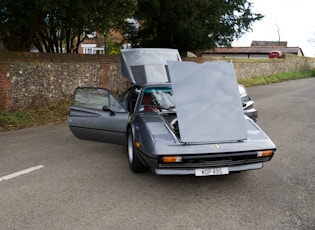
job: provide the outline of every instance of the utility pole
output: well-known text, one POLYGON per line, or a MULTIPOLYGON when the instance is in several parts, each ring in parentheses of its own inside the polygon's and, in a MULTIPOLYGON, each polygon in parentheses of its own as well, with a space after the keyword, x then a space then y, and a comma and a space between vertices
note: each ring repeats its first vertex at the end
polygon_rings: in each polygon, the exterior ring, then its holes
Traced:
POLYGON ((280 31, 279 26, 280 25, 276 24, 278 37, 278 45, 279 47, 281 42, 280 35, 280 31))

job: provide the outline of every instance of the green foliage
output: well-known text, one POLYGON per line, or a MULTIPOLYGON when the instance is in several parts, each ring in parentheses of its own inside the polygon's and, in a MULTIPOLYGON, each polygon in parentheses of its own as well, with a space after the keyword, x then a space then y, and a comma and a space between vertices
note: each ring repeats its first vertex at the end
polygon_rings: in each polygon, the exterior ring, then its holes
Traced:
POLYGON ((5 113, 0 115, 0 132, 3 131, 7 131, 14 130, 27 127, 28 125, 25 124, 29 124, 31 127, 34 122, 33 120, 34 118, 31 113, 23 111, 16 111, 18 112, 10 113, 5 113))
POLYGON ((294 80, 306 78, 315 77, 315 69, 310 69, 312 70, 298 71, 294 72, 290 72, 278 73, 274 75, 257 77, 242 79, 238 79, 239 83, 244 85, 247 87, 253 86, 264 85, 281 82, 290 80, 294 80))
POLYGON ((262 14, 253 14, 251 11, 252 4, 245 0, 236 0, 232 1, 228 0, 176 0, 172 1, 164 0, 139 0, 137 10, 133 17, 140 22, 140 26, 133 31, 129 31, 129 39, 134 45, 138 45, 142 47, 155 47, 176 48, 182 51, 195 51, 213 48, 217 46, 230 46, 232 42, 246 32, 250 30, 253 22, 262 19, 262 14))
POLYGON ((47 124, 52 122, 65 121, 67 116, 69 113, 70 100, 63 101, 54 103, 47 105, 40 106, 32 108, 25 108, 18 111, 11 112, 7 112, 0 114, 0 132, 9 131, 30 127, 47 124))
POLYGON ((71 53, 77 53, 79 45, 86 37, 90 33, 95 31, 102 35, 107 34, 110 28, 120 30, 127 25, 125 19, 132 16, 133 8, 134 10, 136 0, 113 0, 109 1, 103 0, 89 0, 91 1, 79 0, 75 1, 69 0, 18 0, 1 0, 0 7, 0 39, 3 40, 6 48, 11 51, 29 51, 33 43, 41 52, 61 52, 64 47, 64 52, 71 53))
POLYGON ((84 0, 77 0, 75 3, 71 0, 48 0, 46 3, 47 10, 45 20, 45 26, 40 30, 35 38, 35 45, 40 51, 53 52, 62 52, 62 48, 65 47, 64 52, 71 53, 77 53, 80 43, 91 33, 96 31, 98 34, 103 35, 107 34, 110 28, 118 29, 122 26, 126 17, 131 16, 132 5, 133 1, 115 0, 116 1, 94 0, 90 0, 88 3, 84 0), (42 49, 42 45, 44 45, 44 49, 42 49))
POLYGON ((40 0, 1 0, 0 5, 0 40, 2 40, 4 45, 8 50, 13 51, 29 51, 31 47, 33 40, 34 35, 41 25, 43 21, 42 18, 43 18, 42 1, 40 0))
POLYGON ((120 46, 118 45, 114 45, 116 46, 113 46, 109 54, 113 55, 117 55, 120 54, 120 46))
POLYGON ((120 54, 121 45, 113 41, 109 40, 107 40, 106 43, 106 53, 108 54, 115 55, 120 54))
POLYGON ((88 1, 82 0, 73 1, 69 0, 0 0, 0 39, 4 41, 5 47, 11 51, 29 51, 33 43, 40 52, 58 52, 77 53, 80 44, 88 34, 95 31, 102 36, 108 34, 109 29, 114 29, 126 35, 126 40, 135 46, 150 47, 160 47, 177 48, 180 52, 191 51, 197 52, 201 50, 213 48, 217 46, 230 46, 233 41, 251 29, 252 23, 263 18, 262 14, 255 14, 251 13, 252 4, 246 0, 175 0, 171 1, 165 0, 92 0, 88 1), (134 18, 136 23, 126 19, 134 18))

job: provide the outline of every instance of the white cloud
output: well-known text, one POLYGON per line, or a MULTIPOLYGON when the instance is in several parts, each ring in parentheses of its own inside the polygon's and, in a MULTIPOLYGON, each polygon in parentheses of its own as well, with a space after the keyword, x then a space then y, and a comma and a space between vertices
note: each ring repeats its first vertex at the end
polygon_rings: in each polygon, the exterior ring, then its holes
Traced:
POLYGON ((233 46, 250 46, 252 40, 267 40, 276 41, 279 39, 278 32, 279 30, 280 40, 283 41, 287 41, 289 47, 301 47, 305 56, 315 56, 315 42, 310 42, 311 40, 315 40, 315 20, 312 19, 314 12, 313 2, 309 0, 298 0, 300 1, 292 0, 250 0, 253 4, 253 13, 260 13, 265 16, 261 21, 256 21, 253 25, 253 32, 246 33, 243 37, 233 43, 233 46))

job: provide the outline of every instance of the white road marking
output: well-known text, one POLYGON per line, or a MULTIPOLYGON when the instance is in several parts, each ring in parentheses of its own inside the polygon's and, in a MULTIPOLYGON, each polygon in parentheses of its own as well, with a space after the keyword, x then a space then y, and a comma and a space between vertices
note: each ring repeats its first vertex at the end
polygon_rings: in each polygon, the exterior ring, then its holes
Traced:
POLYGON ((14 173, 1 177, 0 176, 0 181, 7 180, 17 177, 21 175, 29 173, 35 170, 37 170, 44 167, 43 165, 39 165, 37 166, 36 166, 20 171, 14 173))

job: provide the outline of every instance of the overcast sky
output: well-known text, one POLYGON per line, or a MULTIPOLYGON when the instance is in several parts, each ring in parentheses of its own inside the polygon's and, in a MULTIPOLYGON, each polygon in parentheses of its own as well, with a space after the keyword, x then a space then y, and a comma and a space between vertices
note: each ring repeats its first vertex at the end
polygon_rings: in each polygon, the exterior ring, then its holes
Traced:
POLYGON ((252 13, 259 13, 265 16, 262 20, 256 21, 253 25, 253 32, 246 33, 242 38, 234 42, 232 46, 250 46, 252 40, 279 41, 278 31, 279 29, 280 39, 282 41, 287 41, 289 47, 300 47, 302 50, 305 56, 315 57, 315 8, 314 5, 315 1, 311 0, 248 0, 253 3, 252 13), (314 40, 312 43, 311 40, 314 40))

